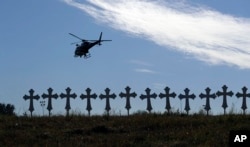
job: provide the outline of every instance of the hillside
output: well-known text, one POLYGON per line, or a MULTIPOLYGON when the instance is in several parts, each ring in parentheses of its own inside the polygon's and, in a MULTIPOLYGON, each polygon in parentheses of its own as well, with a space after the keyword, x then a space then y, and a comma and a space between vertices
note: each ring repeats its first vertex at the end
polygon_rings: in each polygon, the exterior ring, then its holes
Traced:
POLYGON ((228 146, 229 130, 250 130, 250 116, 238 115, 215 116, 193 115, 192 116, 180 115, 152 114, 135 114, 130 116, 93 116, 89 117, 85 116, 72 116, 66 117, 62 116, 44 117, 35 117, 31 118, 27 117, 16 117, 0 116, 0 146, 228 146))

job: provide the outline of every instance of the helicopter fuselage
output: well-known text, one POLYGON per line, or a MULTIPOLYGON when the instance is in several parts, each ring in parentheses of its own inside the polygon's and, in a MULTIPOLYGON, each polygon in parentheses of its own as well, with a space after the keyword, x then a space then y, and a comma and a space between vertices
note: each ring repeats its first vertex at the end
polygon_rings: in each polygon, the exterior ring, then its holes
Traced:
POLYGON ((77 46, 75 50, 75 57, 79 57, 77 56, 81 57, 84 56, 84 58, 86 58, 90 57, 89 50, 89 49, 98 44, 99 44, 99 41, 93 42, 88 42, 86 41, 84 42, 80 45, 77 44, 76 46, 77 46))

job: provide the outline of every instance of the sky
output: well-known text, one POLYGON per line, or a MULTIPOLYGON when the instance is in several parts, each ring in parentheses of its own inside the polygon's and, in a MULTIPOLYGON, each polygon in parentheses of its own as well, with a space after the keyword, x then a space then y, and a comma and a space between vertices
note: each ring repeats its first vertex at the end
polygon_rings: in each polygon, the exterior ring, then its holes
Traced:
MULTIPOLYGON (((58 94, 65 93, 65 88, 70 87, 77 95, 76 99, 71 99, 71 113, 87 114, 86 105, 86 100, 81 100, 80 95, 85 93, 86 88, 91 88, 93 93, 98 95, 103 94, 106 88, 110 88, 111 92, 117 95, 116 99, 110 99, 111 113, 126 114, 125 100, 119 97, 119 92, 125 92, 125 87, 130 86, 132 92, 136 91, 137 97, 131 100, 131 113, 140 110, 146 110, 146 100, 141 100, 139 96, 146 93, 145 89, 150 88, 152 93, 158 94, 163 93, 166 86, 170 87, 170 91, 176 93, 177 97, 171 100, 171 105, 174 111, 179 110, 184 112, 185 101, 178 98, 178 94, 184 94, 184 89, 189 88, 196 96, 195 100, 190 100, 191 113, 197 112, 205 107, 205 99, 200 99, 199 94, 204 93, 206 88, 210 87, 212 94, 222 89, 223 84, 235 93, 240 92, 243 86, 250 87, 249 79, 250 71, 250 19, 249 0, 232 1, 224 0, 156 0, 152 1, 144 0, 51 0, 36 1, 32 0, 18 1, 11 0, 0 2, 0 16, 1 20, 0 27, 0 102, 13 104, 18 115, 28 112, 29 102, 23 99, 24 94, 28 95, 31 88, 35 90, 35 94, 42 95, 50 87, 58 94), (74 57, 75 46, 70 44, 79 40, 67 34, 72 33, 84 39, 98 39, 101 31, 104 39, 111 39, 113 42, 105 42, 100 46, 95 46, 90 50, 91 58, 86 59, 74 57)), ((58 98, 57 100, 52 100, 52 115, 65 114, 65 99, 58 98)), ((241 113, 242 98, 238 98, 234 95, 228 98, 228 113, 232 108, 236 113, 241 113)), ((104 114, 105 102, 98 97, 96 100, 91 100, 92 108, 91 114, 104 114)), ((212 114, 223 114, 222 97, 210 100, 212 114)), ((156 98, 150 100, 153 108, 152 112, 165 112, 165 99, 156 98)), ((47 99, 45 108, 40 106, 41 97, 38 101, 34 101, 34 115, 42 115, 44 110, 45 115, 48 115, 47 106, 47 99)))

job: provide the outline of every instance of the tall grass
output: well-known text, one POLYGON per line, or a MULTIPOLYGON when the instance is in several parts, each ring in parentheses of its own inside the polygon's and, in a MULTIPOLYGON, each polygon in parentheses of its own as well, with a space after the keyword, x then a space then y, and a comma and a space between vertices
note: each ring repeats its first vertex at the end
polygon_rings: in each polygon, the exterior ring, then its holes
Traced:
POLYGON ((196 114, 187 116, 186 114, 175 114, 177 113, 167 114, 153 113, 149 114, 145 112, 139 112, 130 116, 122 116, 118 115, 112 116, 93 116, 89 117, 84 115, 71 115, 67 117, 62 116, 42 117, 37 116, 33 117, 0 116, 0 146, 228 146, 229 130, 250 130, 250 116, 246 115, 236 115, 232 114, 228 115, 211 116, 207 116, 204 114, 196 114))

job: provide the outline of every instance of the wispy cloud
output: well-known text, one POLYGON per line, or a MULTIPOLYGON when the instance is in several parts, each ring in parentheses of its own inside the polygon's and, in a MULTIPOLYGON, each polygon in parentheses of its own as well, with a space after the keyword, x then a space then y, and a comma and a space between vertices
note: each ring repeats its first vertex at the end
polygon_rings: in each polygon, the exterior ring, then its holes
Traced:
POLYGON ((154 71, 149 69, 143 68, 139 68, 135 69, 135 72, 145 73, 152 74, 156 74, 158 73, 154 71))
POLYGON ((158 0, 153 1, 143 0, 87 0, 83 3, 79 3, 73 0, 63 0, 67 3, 82 10, 87 13, 98 21, 101 21, 114 28, 152 41, 169 49, 173 49, 185 53, 205 62, 212 64, 224 64, 236 66, 240 68, 250 68, 250 18, 240 18, 229 15, 223 14, 220 12, 201 6, 194 6, 188 3, 188 1, 158 0))
POLYGON ((153 70, 149 69, 149 67, 153 67, 153 65, 147 62, 140 60, 131 60, 129 61, 132 65, 133 64, 137 66, 140 66, 140 68, 136 68, 134 71, 136 72, 150 74, 155 74, 160 73, 153 70))
POLYGON ((147 62, 139 60, 130 60, 129 62, 133 64, 145 66, 153 66, 153 65, 147 62))

